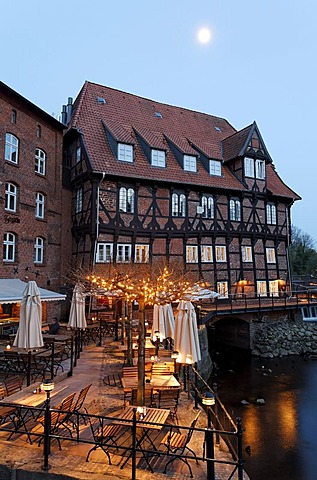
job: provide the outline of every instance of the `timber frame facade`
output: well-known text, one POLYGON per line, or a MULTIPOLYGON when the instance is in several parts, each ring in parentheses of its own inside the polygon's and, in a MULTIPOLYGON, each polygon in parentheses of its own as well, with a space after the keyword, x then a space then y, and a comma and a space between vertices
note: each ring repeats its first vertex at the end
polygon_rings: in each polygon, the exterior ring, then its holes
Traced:
POLYGON ((69 99, 68 105, 63 107, 62 122, 69 126, 64 138, 63 171, 63 185, 72 195, 72 263, 97 272, 112 263, 149 263, 162 259, 171 264, 181 261, 185 271, 193 271, 224 298, 238 294, 265 296, 285 295, 289 287, 289 269, 287 253, 290 240, 291 205, 301 198, 283 182, 276 171, 256 122, 237 132, 225 119, 157 102, 86 81, 74 103, 69 99))

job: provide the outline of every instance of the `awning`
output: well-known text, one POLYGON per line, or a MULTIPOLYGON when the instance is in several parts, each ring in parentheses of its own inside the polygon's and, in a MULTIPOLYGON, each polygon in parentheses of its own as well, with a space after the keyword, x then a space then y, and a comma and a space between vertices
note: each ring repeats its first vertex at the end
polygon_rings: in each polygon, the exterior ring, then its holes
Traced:
MULTIPOLYGON (((0 279, 0 304, 11 303, 20 303, 23 296, 23 292, 27 284, 27 283, 22 281, 18 279, 0 279)), ((49 290, 44 289, 39 287, 40 294, 42 302, 51 301, 60 301, 66 299, 66 295, 57 293, 49 290)))

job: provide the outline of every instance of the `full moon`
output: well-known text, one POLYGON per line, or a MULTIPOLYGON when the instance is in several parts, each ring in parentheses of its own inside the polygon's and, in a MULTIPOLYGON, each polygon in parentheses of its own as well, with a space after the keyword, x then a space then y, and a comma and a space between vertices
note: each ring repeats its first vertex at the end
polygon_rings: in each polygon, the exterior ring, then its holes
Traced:
POLYGON ((209 43, 211 39, 211 32, 209 28, 203 27, 204 28, 200 28, 197 35, 198 39, 199 42, 203 44, 209 43))

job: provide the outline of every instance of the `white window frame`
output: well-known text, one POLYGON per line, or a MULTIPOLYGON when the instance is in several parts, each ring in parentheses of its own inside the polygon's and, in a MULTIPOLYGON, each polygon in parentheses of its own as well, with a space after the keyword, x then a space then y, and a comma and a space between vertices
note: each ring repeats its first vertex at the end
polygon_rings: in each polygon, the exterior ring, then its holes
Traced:
POLYGON ((149 261, 149 245, 147 244, 136 244, 135 247, 135 263, 148 263, 149 261))
POLYGON ((197 172, 197 160, 196 156, 183 154, 185 155, 183 157, 184 166, 184 170, 186 171, 193 172, 197 172))
POLYGON ((118 143, 117 157, 118 159, 119 160, 131 163, 133 162, 133 145, 129 144, 122 143, 118 143))
POLYGON ((256 178, 264 180, 265 178, 265 160, 260 159, 256 159, 255 164, 255 166, 256 178))
POLYGON ((19 142, 18 138, 14 135, 9 133, 6 133, 5 142, 5 160, 18 165, 19 147, 19 142))
POLYGON ((202 217, 205 218, 213 219, 214 217, 214 201, 213 197, 203 195, 201 201, 201 205, 203 209, 202 217))
POLYGON ((76 153, 76 162, 74 163, 78 164, 81 160, 81 146, 79 146, 78 148, 77 146, 76 153))
POLYGON ((248 263, 252 262, 252 247, 250 246, 241 246, 242 263, 243 262, 248 262, 248 263))
POLYGON ((121 212, 130 213, 134 213, 135 193, 134 189, 132 188, 120 187, 119 192, 119 209, 121 212))
POLYGON ((229 206, 230 214, 230 220, 233 221, 241 221, 241 204, 240 200, 236 199, 231 199, 230 202, 230 208, 229 206))
POLYGON ((16 185, 8 181, 5 185, 5 210, 8 211, 12 212, 16 212, 17 208, 17 199, 18 189, 16 185))
POLYGON ((187 245, 186 248, 186 263, 198 263, 198 246, 196 245, 187 245))
POLYGON ((16 236, 14 233, 10 232, 6 232, 4 233, 3 254, 3 261, 6 262, 14 262, 15 260, 16 240, 16 236))
POLYGON ((277 280, 270 280, 269 283, 269 291, 270 297, 278 297, 279 295, 279 281, 277 280))
POLYGON ((97 245, 96 258, 96 263, 111 263, 113 259, 113 244, 111 243, 98 243, 97 245))
POLYGON ((276 209, 276 205, 271 203, 268 203, 266 207, 266 212, 267 224, 274 225, 276 225, 277 220, 276 209))
POLYGON ((152 149, 151 150, 151 165, 154 166, 163 168, 166 167, 166 153, 164 150, 152 149))
POLYGON ((217 284, 217 292, 219 295, 218 299, 219 298, 228 298, 229 294, 228 289, 228 282, 226 281, 218 281, 217 284))
POLYGON ((317 306, 313 306, 306 306, 301 308, 301 310, 303 321, 317 321, 317 306))
POLYGON ((256 282, 257 288, 257 295, 260 296, 267 296, 267 284, 266 280, 259 280, 256 282))
POLYGON ((76 190, 75 207, 75 213, 81 213, 83 209, 83 188, 81 187, 76 190))
POLYGON ((45 215, 45 195, 40 192, 36 192, 36 198, 35 202, 36 206, 35 211, 35 217, 40 219, 44 219, 45 215))
POLYGON ((275 248, 269 247, 267 247, 266 250, 266 255, 267 263, 271 264, 275 264, 276 262, 276 257, 275 248))
POLYGON ((213 262, 213 249, 212 245, 201 245, 201 262, 204 263, 209 263, 213 262))
POLYGON ((215 248, 215 253, 216 261, 217 263, 226 262, 226 256, 227 258, 226 251, 226 246, 218 245, 216 245, 215 248))
POLYGON ((44 239, 41 237, 37 237, 35 238, 34 249, 34 263, 37 264, 43 264, 44 262, 44 239))
POLYGON ((245 177, 254 178, 254 170, 255 172, 254 165, 254 159, 249 157, 245 157, 244 160, 244 173, 245 177))
POLYGON ((209 162, 209 174, 212 175, 217 176, 221 176, 222 174, 222 165, 221 161, 210 159, 209 162))
POLYGON ((182 194, 174 193, 172 195, 172 216, 175 217, 185 217, 186 215, 186 198, 185 194, 181 193, 182 194))
POLYGON ((117 244, 117 249, 116 262, 119 263, 127 263, 131 262, 131 244, 117 244))
POLYGON ((41 149, 37 148, 35 152, 35 172, 38 174, 45 176, 46 172, 46 153, 41 149))

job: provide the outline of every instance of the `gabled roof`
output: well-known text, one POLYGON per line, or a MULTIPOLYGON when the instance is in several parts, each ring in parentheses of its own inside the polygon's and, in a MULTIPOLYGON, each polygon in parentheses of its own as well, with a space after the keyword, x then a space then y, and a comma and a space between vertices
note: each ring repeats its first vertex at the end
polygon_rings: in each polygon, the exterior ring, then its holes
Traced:
MULTIPOLYGON (((238 132, 232 127, 228 121, 222 118, 158 102, 86 81, 74 104, 72 117, 69 124, 69 129, 78 129, 83 133, 92 171, 102 172, 119 177, 150 180, 235 190, 243 191, 247 188, 231 170, 228 160, 238 157, 248 146, 255 133, 264 145, 259 131, 255 123, 238 132), (171 144, 184 154, 195 155, 200 153, 211 159, 225 161, 222 170, 222 176, 211 176, 201 161, 197 160, 197 172, 184 171, 170 149, 171 144), (119 142, 126 142, 135 146, 133 163, 118 161, 109 143, 106 129, 119 142), (152 148, 166 149, 166 168, 152 166, 138 142, 138 135, 152 148)), ((274 194, 294 198, 294 192, 286 187, 281 181, 276 179, 273 172, 270 178, 268 187, 274 194)), ((267 161, 271 161, 266 149, 267 161)))
POLYGON ((255 121, 250 125, 223 140, 223 151, 224 161, 229 161, 235 158, 250 154, 264 156, 268 162, 272 162, 272 160, 262 138, 262 137, 255 121))

